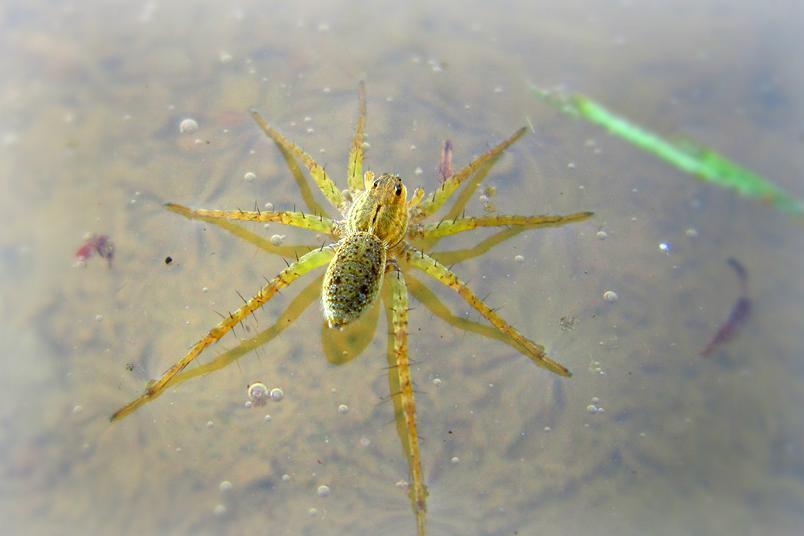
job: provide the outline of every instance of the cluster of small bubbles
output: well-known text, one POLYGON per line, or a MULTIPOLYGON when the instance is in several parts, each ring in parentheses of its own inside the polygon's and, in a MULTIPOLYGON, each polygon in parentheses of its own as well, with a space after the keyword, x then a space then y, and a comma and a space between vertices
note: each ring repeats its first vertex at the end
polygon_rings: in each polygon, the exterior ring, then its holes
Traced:
POLYGON ((232 483, 227 480, 223 480, 225 481, 220 482, 219 487, 220 492, 224 493, 230 491, 233 487, 232 483))
POLYGON ((521 264, 522 262, 523 264, 525 260, 524 256, 520 255, 516 255, 515 257, 514 255, 514 261, 521 264))
POLYGON ((247 390, 247 394, 250 402, 255 406, 263 406, 266 404, 269 393, 267 386, 263 383, 259 382, 255 382, 248 385, 247 390))
POLYGON ((605 409, 594 404, 589 404, 586 409, 589 413, 594 414, 600 413, 605 411, 605 409))
POLYGON ((325 485, 320 485, 317 489, 317 495, 322 498, 327 497, 330 495, 331 490, 330 490, 329 486, 325 485))
POLYGON ((193 133, 198 131, 199 127, 198 122, 191 118, 186 118, 181 121, 179 125, 179 129, 180 133, 193 133))
POLYGON ((414 171, 414 174, 417 175, 422 175, 423 173, 423 171, 421 167, 417 166, 414 171))
POLYGON ((256 179, 256 175, 253 171, 249 171, 244 174, 243 179, 247 182, 251 182, 255 180, 256 179))
POLYGON ((214 508, 213 513, 217 516, 221 516, 225 514, 227 510, 226 506, 222 504, 217 504, 214 508))
POLYGON ((607 232, 606 231, 601 229, 602 230, 597 231, 596 236, 597 238, 601 240, 605 240, 608 236, 607 232))
POLYGON ((270 397, 272 401, 277 402, 281 401, 284 397, 284 393, 282 389, 277 387, 274 388, 270 390, 270 397))
POLYGON ((282 475, 281 478, 283 482, 287 482, 290 481, 291 478, 289 474, 286 473, 282 475))
POLYGON ((616 302, 619 298, 616 292, 612 290, 605 290, 602 296, 604 300, 611 303, 616 302))
POLYGON ((270 237, 270 241, 273 246, 278 246, 282 245, 283 242, 286 237, 286 235, 275 234, 270 237))
POLYGON ((606 373, 601 364, 599 361, 592 361, 592 362, 589 367, 589 371, 597 373, 601 375, 605 375, 606 373))
POLYGON ((433 378, 432 382, 436 387, 440 387, 441 386, 443 382, 440 378, 436 377, 437 378, 433 378))
POLYGON ((453 456, 450 461, 451 463, 456 464, 460 462, 460 460, 458 456, 453 456))
POLYGON ((349 412, 349 408, 348 405, 344 404, 340 404, 338 407, 338 413, 343 415, 348 413, 349 412))

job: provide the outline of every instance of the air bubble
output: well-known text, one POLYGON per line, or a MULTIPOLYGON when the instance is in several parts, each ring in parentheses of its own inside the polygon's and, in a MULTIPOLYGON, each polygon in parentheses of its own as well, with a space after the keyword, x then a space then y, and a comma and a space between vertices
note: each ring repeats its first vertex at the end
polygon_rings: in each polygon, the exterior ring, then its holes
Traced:
POLYGON ((180 133, 193 133, 198 131, 199 127, 198 122, 191 118, 186 118, 181 121, 179 125, 179 129, 180 133))

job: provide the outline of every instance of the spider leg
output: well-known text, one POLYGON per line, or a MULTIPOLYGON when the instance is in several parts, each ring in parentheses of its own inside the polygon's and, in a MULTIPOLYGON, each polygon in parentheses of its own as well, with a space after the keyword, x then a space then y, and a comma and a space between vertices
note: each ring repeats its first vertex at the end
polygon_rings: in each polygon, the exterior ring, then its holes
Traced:
POLYGON ((308 180, 302 171, 298 163, 291 153, 286 150, 283 146, 277 145, 283 157, 290 172, 298 186, 302 197, 310 212, 325 216, 329 215, 328 211, 315 199, 313 192, 308 180))
POLYGON ((210 220, 219 219, 258 222, 276 222, 318 232, 325 232, 336 236, 337 224, 332 220, 323 216, 312 215, 301 212, 281 211, 252 211, 230 210, 193 209, 174 203, 166 203, 165 207, 169 210, 191 219, 201 219, 210 220))
POLYGON ((428 288, 418 280, 409 274, 406 274, 406 280, 410 293, 432 313, 454 327, 502 342, 511 345, 519 352, 523 351, 521 347, 512 343, 511 339, 492 326, 473 321, 456 315, 428 288))
POLYGON ((443 204, 450 198, 460 185, 483 166, 497 158, 501 153, 523 136, 528 131, 524 126, 507 139, 478 157, 461 170, 455 173, 445 181, 421 203, 415 212, 414 222, 420 221, 440 209, 443 204))
POLYGON ((300 277, 312 270, 327 263, 334 255, 334 249, 330 247, 315 250, 306 254, 283 270, 260 289, 256 295, 244 303, 241 307, 224 318, 202 338, 177 362, 166 371, 160 379, 150 382, 146 387, 145 393, 137 399, 120 409, 112 415, 111 420, 117 420, 131 413, 146 401, 159 396, 172 380, 206 348, 220 339, 241 321, 268 301, 281 289, 290 285, 300 277))
POLYGON ((389 322, 392 326, 394 363, 389 370, 392 385, 399 388, 395 391, 394 403, 397 414, 397 425, 405 452, 408 458, 410 475, 412 481, 409 487, 409 495, 417 522, 417 531, 420 536, 425 534, 426 499, 428 494, 424 481, 416 422, 416 410, 408 352, 408 293, 403 274, 398 269, 393 273, 389 273, 387 279, 391 295, 389 322))
MULTIPOLYGON (((322 275, 306 287, 293 299, 274 324, 259 333, 253 337, 242 341, 236 346, 224 352, 205 364, 183 371, 175 376, 165 385, 165 389, 177 385, 194 378, 206 375, 226 367, 250 352, 268 343, 294 322, 320 295, 322 275)), ((126 406, 127 414, 133 412, 143 405, 160 396, 164 391, 150 396, 142 396, 126 406)), ((118 415, 118 419, 126 415, 118 415)))
POLYGON ((348 168, 348 186, 351 191, 356 191, 363 190, 363 173, 362 173, 364 153, 364 142, 366 118, 366 94, 365 85, 362 80, 358 85, 359 103, 359 115, 356 129, 349 157, 348 168))
POLYGON ((412 238, 441 238, 480 227, 513 226, 529 228, 557 227, 587 219, 592 216, 593 212, 580 212, 566 215, 551 215, 529 216, 502 215, 453 219, 425 225, 413 231, 415 234, 408 235, 412 238))
POLYGON ((271 138, 281 149, 283 149, 305 164, 314 180, 323 194, 337 210, 343 202, 343 197, 341 192, 326 172, 323 167, 319 164, 308 154, 273 128, 269 126, 265 120, 256 110, 252 110, 251 115, 267 136, 271 138))
POLYGON ((450 270, 432 257, 421 251, 408 247, 404 252, 405 261, 415 267, 454 290, 493 325, 527 351, 526 355, 537 364, 559 375, 568 377, 572 375, 567 368, 547 356, 543 347, 529 340, 492 310, 488 305, 475 295, 473 291, 450 270))

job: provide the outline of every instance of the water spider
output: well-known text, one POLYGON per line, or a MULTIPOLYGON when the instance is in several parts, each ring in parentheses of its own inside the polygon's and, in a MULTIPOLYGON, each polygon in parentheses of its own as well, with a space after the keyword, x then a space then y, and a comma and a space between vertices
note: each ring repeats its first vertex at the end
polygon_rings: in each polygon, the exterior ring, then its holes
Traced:
MULTIPOLYGON (((392 338, 389 344, 390 373, 393 386, 392 395, 402 442, 409 463, 410 483, 408 488, 419 536, 424 535, 427 495, 421 460, 415 401, 408 350, 408 317, 409 291, 439 317, 461 328, 506 342, 540 366, 562 376, 571 376, 568 369, 547 356, 544 349, 521 334, 482 300, 446 265, 480 255, 499 243, 527 229, 558 226, 588 219, 593 213, 528 216, 509 215, 461 216, 467 201, 499 156, 526 133, 525 127, 443 180, 429 195, 418 187, 409 198, 407 188, 398 174, 363 172, 366 91, 361 83, 359 90, 359 117, 349 157, 347 172, 348 190, 341 191, 322 166, 300 148, 274 129, 254 110, 251 114, 264 133, 276 143, 298 180, 301 173, 294 159, 302 162, 326 199, 340 214, 340 219, 332 219, 304 187, 301 191, 311 213, 295 211, 253 211, 192 209, 169 202, 166 208, 188 218, 201 219, 232 230, 232 221, 277 222, 331 236, 334 244, 308 247, 303 253, 236 310, 228 314, 157 380, 149 382, 143 395, 114 413, 112 421, 126 416, 179 381, 220 368, 223 364, 209 364, 181 373, 198 356, 279 292, 306 274, 327 264, 320 292, 329 332, 346 327, 362 316, 380 296, 384 303, 392 338), (415 270, 452 289, 488 321, 491 327, 453 315, 416 279, 415 270), (434 245, 443 237, 482 227, 498 227, 502 230, 474 248, 463 252, 431 252, 434 245), (466 182, 466 187, 443 219, 426 223, 466 182)), ((317 297, 317 289, 310 287, 301 293, 317 297)), ((276 325, 290 323, 284 315, 276 325)))

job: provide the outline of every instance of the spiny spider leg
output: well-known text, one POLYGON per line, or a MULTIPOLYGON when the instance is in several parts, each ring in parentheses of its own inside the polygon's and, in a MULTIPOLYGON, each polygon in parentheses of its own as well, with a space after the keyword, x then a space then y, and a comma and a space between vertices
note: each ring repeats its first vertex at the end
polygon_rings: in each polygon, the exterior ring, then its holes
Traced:
POLYGON ((397 375, 391 383, 398 383, 398 391, 395 397, 395 408, 399 408, 404 425, 404 433, 398 414, 397 420, 401 438, 408 458, 410 475, 412 481, 409 486, 409 495, 416 518, 418 534, 425 535, 426 498, 428 494, 424 481, 416 422, 416 408, 408 352, 408 294, 403 274, 394 265, 389 264, 390 271, 386 280, 390 288, 391 300, 389 321, 393 331, 393 347, 395 362, 389 373, 397 375))
POLYGON ((307 178, 302 171, 298 163, 291 153, 286 150, 283 146, 276 144, 281 153, 291 174, 298 185, 302 198, 311 213, 318 214, 325 216, 329 216, 329 212, 315 198, 311 187, 307 178))
POLYGON ((359 105, 359 115, 355 133, 349 157, 347 176, 349 189, 354 192, 363 189, 363 171, 364 145, 366 118, 367 113, 366 108, 366 94, 365 85, 362 80, 358 85, 359 105))
POLYGON ((280 211, 252 211, 230 210, 192 209, 173 203, 166 203, 165 208, 189 218, 219 219, 258 222, 276 222, 318 232, 325 232, 335 236, 337 227, 334 221, 323 216, 307 214, 302 212, 280 211))
POLYGON ((532 229, 534 228, 557 227, 587 219, 594 214, 587 211, 564 215, 518 216, 514 215, 504 215, 462 218, 450 220, 445 220, 423 226, 411 236, 417 238, 421 237, 425 239, 432 238, 439 238, 482 227, 507 226, 520 226, 532 229))
POLYGON ((448 200, 464 181, 474 174, 481 167, 488 162, 496 158, 511 145, 523 136, 527 132, 527 128, 523 127, 517 131, 510 137, 496 146, 481 155, 471 162, 465 167, 451 176, 426 198, 414 212, 412 221, 417 222, 436 212, 448 200))
POLYGON ((251 115, 266 135, 270 137, 279 147, 284 149, 303 162, 310 172, 312 177, 323 194, 336 209, 339 209, 343 203, 343 195, 321 165, 316 162, 312 157, 277 131, 268 125, 264 118, 255 110, 251 110, 251 115))
POLYGON ((319 249, 322 245, 296 245, 292 244, 276 246, 272 244, 269 240, 251 231, 240 225, 224 219, 197 217, 190 213, 179 212, 179 214, 191 219, 196 219, 207 222, 223 229, 240 238, 269 253, 278 255, 284 258, 292 258, 297 257, 315 249, 319 249))
POLYGON ((511 339, 492 326, 467 319, 456 315, 437 297, 435 293, 414 277, 409 272, 405 276, 409 292, 417 301, 421 303, 435 316, 443 320, 454 327, 505 343, 510 345, 518 351, 516 352, 521 352, 522 348, 514 343, 511 339))
POLYGON ((544 348, 526 338, 517 330, 498 315, 487 305, 475 295, 473 291, 450 270, 435 259, 422 251, 407 247, 402 254, 407 263, 419 269, 454 290, 493 325, 502 332, 510 337, 527 351, 527 355, 537 364, 557 374, 567 377, 571 376, 570 371, 562 365, 546 356, 544 348))
MULTIPOLYGON (((306 287, 299 295, 294 298, 274 324, 264 330, 253 337, 242 341, 236 346, 224 352, 208 362, 195 368, 185 370, 175 376, 167 383, 161 392, 150 396, 142 396, 126 406, 126 415, 134 411, 143 405, 157 398, 168 388, 182 383, 191 379, 205 375, 221 369, 231 364, 250 352, 272 340, 295 321, 320 295, 322 275, 306 287)), ((121 418, 125 415, 120 415, 115 418, 121 418)))
POLYGON ((329 262, 334 255, 334 250, 331 246, 309 252, 283 270, 260 289, 258 293, 237 310, 226 317, 213 328, 189 350, 187 354, 165 372, 160 379, 148 384, 144 394, 137 399, 115 412, 111 417, 112 421, 122 418, 136 409, 145 401, 156 397, 166 388, 170 381, 190 363, 206 348, 220 339, 241 321, 268 301, 281 289, 289 285, 308 272, 329 262))
POLYGON ((309 284, 290 302, 286 308, 273 324, 253 337, 243 340, 236 346, 224 352, 208 362, 188 370, 183 371, 172 379, 165 387, 170 387, 196 377, 202 376, 221 369, 236 361, 250 352, 271 341, 288 327, 313 303, 319 298, 323 274, 309 284))

